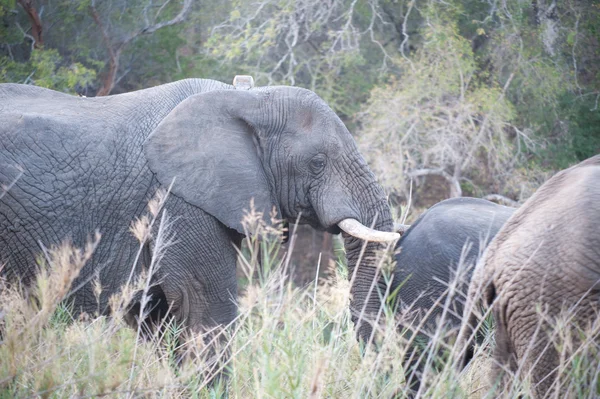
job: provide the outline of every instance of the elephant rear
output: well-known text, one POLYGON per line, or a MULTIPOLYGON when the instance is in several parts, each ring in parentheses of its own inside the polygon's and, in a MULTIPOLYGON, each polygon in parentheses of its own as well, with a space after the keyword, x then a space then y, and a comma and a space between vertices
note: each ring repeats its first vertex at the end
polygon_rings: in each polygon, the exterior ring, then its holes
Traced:
MULTIPOLYGON (((564 393, 557 380, 561 356, 571 356, 581 342, 576 329, 587 330, 590 324, 597 322, 600 309, 600 190, 600 154, 553 176, 512 216, 490 245, 477 267, 469 293, 469 303, 476 307, 481 294, 484 305, 491 306, 496 324, 496 360, 499 364, 496 374, 501 373, 501 366, 531 377, 536 397, 545 397, 552 389, 564 393), (565 346, 564 335, 571 335, 572 341, 565 346), (561 354, 556 349, 557 345, 566 351, 561 354), (570 318, 564 323, 566 314, 570 318)), ((592 340, 600 338, 596 329, 594 337, 585 337, 592 340)), ((471 317, 471 327, 476 323, 478 317, 471 317)), ((468 340, 464 335, 461 340, 468 340)))
POLYGON ((399 306, 413 309, 422 313, 429 312, 431 321, 441 314, 446 301, 448 286, 454 278, 460 263, 464 271, 461 282, 450 304, 450 313, 447 320, 454 328, 460 324, 464 291, 470 279, 472 267, 483 250, 512 214, 514 209, 476 198, 453 198, 441 202, 429 209, 414 223, 397 244, 396 265, 392 286, 392 291, 401 286, 398 294, 399 306))

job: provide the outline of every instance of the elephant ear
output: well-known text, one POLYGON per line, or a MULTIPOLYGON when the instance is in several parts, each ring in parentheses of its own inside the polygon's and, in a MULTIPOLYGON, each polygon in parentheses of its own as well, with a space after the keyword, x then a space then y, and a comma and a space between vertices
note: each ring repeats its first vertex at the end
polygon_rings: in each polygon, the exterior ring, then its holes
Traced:
POLYGON ((172 184, 171 192, 215 217, 225 225, 243 234, 242 220, 253 202, 255 211, 263 212, 265 222, 270 223, 269 215, 274 206, 279 217, 280 212, 269 185, 260 156, 261 152, 257 130, 252 120, 252 115, 258 115, 261 93, 254 91, 222 90, 194 95, 185 100, 169 113, 144 142, 144 151, 150 167, 162 185, 168 187, 172 184))

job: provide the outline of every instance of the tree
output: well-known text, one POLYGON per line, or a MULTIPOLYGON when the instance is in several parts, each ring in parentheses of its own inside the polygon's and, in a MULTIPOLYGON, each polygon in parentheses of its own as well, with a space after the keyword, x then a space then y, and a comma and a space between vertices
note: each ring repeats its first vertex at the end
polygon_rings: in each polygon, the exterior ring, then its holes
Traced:
POLYGON ((496 180, 511 170, 510 165, 514 160, 513 141, 509 135, 516 130, 509 124, 515 112, 504 96, 510 81, 503 87, 492 87, 481 84, 477 75, 475 58, 470 43, 460 35, 456 24, 431 12, 423 35, 427 41, 411 60, 401 60, 402 78, 390 80, 388 84, 373 90, 370 102, 359 117, 363 126, 359 138, 359 145, 374 169, 379 179, 388 189, 408 196, 408 179, 432 175, 443 176, 450 188, 450 196, 462 196, 461 181, 485 171, 496 180))
POLYGON ((33 44, 35 48, 39 48, 43 47, 43 38, 42 34, 43 30, 40 18, 38 13, 32 0, 18 0, 19 5, 21 6, 27 15, 30 21, 32 36, 33 44))
MULTIPOLYGON (((100 96, 104 96, 110 94, 115 85, 120 62, 121 55, 124 49, 142 35, 150 35, 166 27, 182 23, 188 15, 191 8, 192 0, 183 0, 182 8, 178 14, 169 20, 158 22, 160 14, 169 2, 167 1, 161 5, 153 16, 151 22, 149 16, 153 4, 152 0, 143 7, 143 27, 133 30, 130 28, 128 33, 119 35, 118 39, 112 38, 109 29, 109 23, 105 23, 100 13, 95 0, 91 0, 89 8, 92 17, 101 33, 103 42, 106 48, 108 56, 108 70, 104 76, 102 85, 95 95, 100 96)), ((103 14, 111 15, 110 8, 103 14)))
MULTIPOLYGON (((227 19, 213 26, 205 51, 225 63, 233 63, 240 66, 245 72, 255 75, 258 84, 287 84, 303 86, 317 92, 337 111, 350 118, 359 108, 358 104, 364 101, 373 85, 389 70, 393 42, 398 33, 378 0, 361 1, 353 0, 262 0, 258 2, 232 1, 232 11, 227 19)), ((401 12, 404 6, 401 0, 396 11, 401 12)))
MULTIPOLYGON (((162 64, 161 71, 168 74, 167 63, 177 64, 174 58, 166 58, 164 52, 171 54, 186 42, 179 37, 192 10, 193 0, 155 2, 151 0, 126 0, 106 2, 87 0, 75 2, 52 2, 44 5, 38 11, 33 0, 19 0, 21 7, 4 0, 0 6, 0 16, 4 15, 5 31, 0 40, 0 63, 3 80, 26 83, 48 82, 53 80, 40 77, 39 59, 53 60, 55 73, 68 70, 85 70, 85 77, 75 82, 70 78, 71 85, 66 87, 58 82, 56 86, 49 86, 60 90, 75 91, 88 95, 106 95, 113 91, 116 85, 130 75, 135 75, 131 82, 138 88, 141 84, 141 78, 147 71, 146 66, 154 67, 156 63, 162 64), (47 55, 37 54, 47 51, 51 52, 47 55)), ((66 79, 57 79, 61 82, 66 79)))

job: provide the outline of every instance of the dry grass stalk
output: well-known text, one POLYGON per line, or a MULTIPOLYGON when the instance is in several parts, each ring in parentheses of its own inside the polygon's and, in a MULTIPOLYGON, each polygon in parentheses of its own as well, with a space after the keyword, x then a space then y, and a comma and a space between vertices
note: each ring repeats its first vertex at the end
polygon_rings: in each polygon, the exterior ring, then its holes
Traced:
MULTIPOLYGON (((95 241, 82 250, 64 248, 48 250, 49 260, 65 263, 40 274, 36 287, 28 297, 0 281, 2 340, 0 347, 0 396, 71 397, 109 396, 114 397, 218 397, 224 393, 224 386, 209 386, 210 377, 229 371, 228 389, 230 397, 340 397, 349 398, 406 396, 408 392, 404 379, 405 358, 417 332, 426 333, 430 340, 419 355, 425 361, 424 382, 417 396, 430 398, 463 397, 479 398, 529 396, 532 388, 526 375, 518 375, 504 391, 485 375, 490 366, 491 326, 486 327, 487 340, 477 348, 474 364, 460 374, 455 366, 463 351, 452 339, 455 332, 444 327, 423 331, 423 326, 411 324, 410 306, 397 314, 386 306, 381 309, 375 324, 377 350, 359 348, 348 310, 349 282, 343 267, 335 266, 332 281, 317 287, 297 288, 286 278, 288 257, 279 250, 281 231, 264 221, 263 217, 249 212, 248 221, 255 236, 262 235, 261 241, 248 240, 247 247, 240 251, 241 264, 249 279, 235 323, 210 335, 214 350, 209 351, 205 334, 184 335, 181 327, 171 321, 147 340, 138 339, 140 331, 127 327, 123 320, 123 307, 136 289, 147 289, 152 270, 148 270, 112 299, 115 311, 113 318, 73 320, 59 299, 91 252, 95 241), (398 326, 413 326, 412 334, 408 334, 398 326), (187 353, 187 360, 177 367, 182 352, 187 353), (34 294, 41 295, 39 302, 31 300, 34 294)), ((555 343, 563 354, 558 373, 558 383, 570 396, 593 397, 598 383, 598 322, 570 332, 564 328, 568 315, 558 326, 555 343)), ((165 244, 163 250, 169 251, 168 216, 159 211, 149 213, 158 220, 154 239, 165 244)), ((448 285, 448 294, 462 296, 456 281, 448 285)), ((381 273, 388 273, 388 259, 379 260, 381 273)), ((451 311, 446 302, 441 317, 442 321, 451 311)), ((459 268, 457 279, 463 278, 464 269, 459 268)))

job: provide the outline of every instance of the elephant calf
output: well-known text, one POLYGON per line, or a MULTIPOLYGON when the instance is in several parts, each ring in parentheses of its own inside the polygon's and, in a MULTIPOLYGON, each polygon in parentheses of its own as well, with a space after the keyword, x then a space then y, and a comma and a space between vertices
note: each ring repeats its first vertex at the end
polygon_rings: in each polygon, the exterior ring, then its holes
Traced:
POLYGON ((586 330, 591 322, 597 321, 600 301, 600 156, 597 155, 552 177, 510 218, 489 246, 477 266, 469 289, 468 310, 473 309, 469 322, 461 331, 460 342, 469 343, 478 318, 475 311, 480 301, 491 308, 496 323, 495 376, 504 368, 531 379, 534 394, 539 397, 562 392, 557 376, 561 356, 568 360, 579 345, 577 327, 586 330), (561 348, 556 335, 572 334, 573 340, 561 348), (556 328, 566 311, 570 317, 567 327, 556 328), (561 354, 557 349, 565 350, 561 354))
MULTIPOLYGON (((434 333, 437 328, 458 331, 462 318, 464 296, 471 273, 471 268, 477 260, 481 252, 516 209, 499 205, 485 200, 474 198, 453 198, 441 202, 428 209, 406 232, 397 245, 396 264, 391 291, 399 290, 394 300, 402 319, 401 326, 408 328, 410 332, 418 328, 416 340, 428 342, 427 337, 434 333), (450 293, 449 287, 457 274, 460 274, 454 292, 450 293), (440 326, 440 320, 446 307, 446 314, 443 318, 444 326, 440 326), (457 270, 461 263, 463 268, 457 270)), ((413 343, 407 355, 407 380, 413 390, 418 389, 420 376, 425 360, 419 360, 421 352, 413 350, 417 343, 413 343)))

